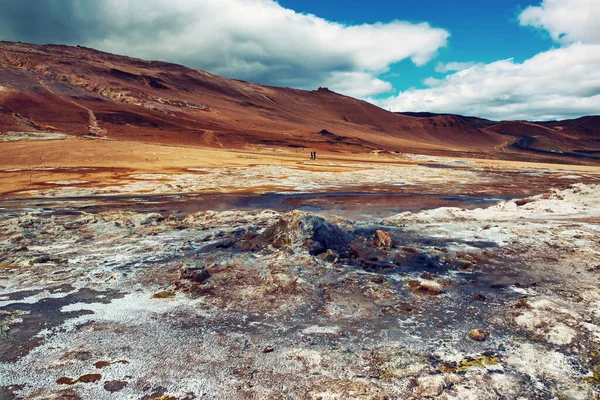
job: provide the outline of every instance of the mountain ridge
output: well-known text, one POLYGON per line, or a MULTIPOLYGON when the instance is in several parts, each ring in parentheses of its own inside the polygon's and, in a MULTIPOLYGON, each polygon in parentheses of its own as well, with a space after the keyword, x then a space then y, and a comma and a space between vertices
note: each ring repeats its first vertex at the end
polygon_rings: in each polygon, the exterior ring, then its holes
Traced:
POLYGON ((477 156, 511 158, 557 156, 549 150, 555 143, 567 157, 575 150, 589 151, 585 157, 594 158, 596 149, 600 149, 596 117, 586 117, 579 123, 557 121, 531 124, 549 129, 552 135, 546 135, 544 145, 533 149, 516 145, 524 137, 530 137, 523 123, 514 122, 512 128, 481 118, 447 114, 417 113, 392 113, 366 102, 336 93, 324 88, 311 91, 262 85, 218 76, 204 71, 162 61, 147 61, 125 56, 119 56, 89 48, 60 45, 35 45, 0 41, 0 133, 11 131, 53 131, 75 135, 169 144, 230 148, 267 147, 316 148, 325 151, 375 151, 464 154, 477 156))

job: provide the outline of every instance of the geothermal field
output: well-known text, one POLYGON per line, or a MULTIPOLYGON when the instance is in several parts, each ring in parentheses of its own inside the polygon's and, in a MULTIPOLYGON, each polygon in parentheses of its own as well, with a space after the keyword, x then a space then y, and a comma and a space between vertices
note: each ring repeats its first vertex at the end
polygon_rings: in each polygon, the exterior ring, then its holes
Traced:
POLYGON ((600 382, 600 170, 596 167, 518 163, 408 155, 349 157, 326 155, 313 161, 298 153, 229 153, 206 150, 206 156, 232 165, 208 167, 201 161, 179 172, 147 173, 112 171, 116 176, 104 186, 96 182, 105 171, 70 167, 3 168, 1 179, 14 182, 33 176, 36 185, 21 188, 0 200, 0 313, 2 320, 0 394, 32 399, 123 398, 163 399, 300 398, 344 399, 351 398, 555 398, 586 399, 594 396, 600 382))
POLYGON ((133 399, 154 400, 219 399, 597 399, 600 394, 600 183, 598 117, 548 123, 500 122, 450 115, 398 115, 324 89, 310 92, 233 81, 183 67, 119 57, 83 48, 2 43, 0 80, 0 399, 133 399))

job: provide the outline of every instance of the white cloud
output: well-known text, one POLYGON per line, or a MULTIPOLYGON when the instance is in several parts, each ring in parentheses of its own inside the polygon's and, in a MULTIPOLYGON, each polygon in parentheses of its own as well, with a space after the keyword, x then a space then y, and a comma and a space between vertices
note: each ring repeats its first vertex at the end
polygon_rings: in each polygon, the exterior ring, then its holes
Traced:
POLYGON ((435 69, 435 71, 440 73, 444 73, 463 70, 471 67, 476 64, 473 62, 450 62, 445 64, 441 63, 438 63, 435 69))
POLYGON ((521 63, 508 59, 486 64, 464 65, 453 63, 439 66, 440 71, 456 71, 441 79, 429 78, 423 81, 427 89, 410 89, 384 100, 370 100, 382 107, 400 111, 422 111, 455 113, 482 116, 493 119, 531 119, 535 120, 576 117, 588 114, 598 114, 600 109, 600 4, 597 0, 544 0, 540 6, 527 8, 520 16, 520 23, 548 30, 551 36, 563 46, 540 53, 521 63))
POLYGON ((391 108, 398 111, 423 111, 456 113, 482 116, 493 119, 542 119, 565 118, 587 114, 597 114, 600 109, 600 45, 577 43, 567 47, 555 49, 541 53, 522 63, 517 63, 510 59, 497 61, 489 64, 479 64, 447 76, 441 80, 426 81, 430 88, 407 90, 392 98, 374 102, 384 108, 391 108))
POLYGON ((547 30, 551 37, 557 42, 565 44, 576 42, 593 43, 600 43, 600 2, 597 0, 545 0, 537 7, 531 6, 526 9, 520 14, 519 19, 521 25, 527 25, 547 30))
POLYGON ((375 77, 370 73, 360 72, 332 72, 329 77, 325 80, 324 85, 325 86, 340 93, 355 97, 362 98, 375 94, 384 93, 389 93, 393 91, 393 87, 391 83, 375 77))
MULTIPOLYGON (((263 83, 311 89, 327 85, 333 90, 357 96, 375 95, 392 90, 391 84, 376 77, 388 70, 391 64, 407 59, 418 65, 423 65, 432 59, 440 48, 446 45, 449 34, 446 30, 431 27, 428 23, 391 22, 348 26, 311 15, 301 14, 283 7, 273 0, 123 0, 89 0, 83 3, 73 0, 68 0, 78 4, 76 18, 86 14, 80 7, 92 7, 93 15, 88 17, 87 24, 79 24, 79 29, 94 31, 99 28, 98 35, 91 35, 86 31, 85 45, 111 52, 149 59, 172 61, 202 69, 221 75, 263 83)), ((62 4, 58 2, 47 3, 46 8, 62 4)))

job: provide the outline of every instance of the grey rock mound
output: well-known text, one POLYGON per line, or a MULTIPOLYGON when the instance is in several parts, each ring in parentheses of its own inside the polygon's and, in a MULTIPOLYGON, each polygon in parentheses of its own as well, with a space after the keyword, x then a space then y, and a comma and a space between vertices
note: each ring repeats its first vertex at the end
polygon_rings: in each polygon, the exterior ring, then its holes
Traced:
POLYGON ((348 243, 347 236, 339 227, 316 215, 300 211, 293 211, 280 217, 278 221, 269 227, 261 234, 247 240, 246 247, 251 249, 260 248, 271 246, 277 249, 297 249, 302 247, 307 249, 311 255, 318 255, 324 253, 328 250, 344 250, 348 243))

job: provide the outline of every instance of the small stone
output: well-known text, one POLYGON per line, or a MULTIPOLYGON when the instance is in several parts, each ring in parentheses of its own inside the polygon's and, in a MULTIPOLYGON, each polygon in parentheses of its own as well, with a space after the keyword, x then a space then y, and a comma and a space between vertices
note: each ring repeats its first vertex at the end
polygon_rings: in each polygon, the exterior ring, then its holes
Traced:
POLYGON ((478 329, 474 329, 470 331, 469 336, 472 340, 478 341, 482 341, 486 340, 489 336, 489 332, 480 330, 478 329))
POLYGON ((128 383, 127 381, 123 381, 114 380, 110 381, 106 381, 104 384, 104 389, 109 392, 114 393, 122 390, 128 383))
POLYGON ((339 254, 334 251, 330 249, 328 249, 325 254, 325 257, 324 257, 327 262, 333 263, 337 262, 340 256, 339 255, 339 254))
POLYGON ((375 247, 377 247, 381 249, 389 250, 393 247, 394 243, 393 239, 389 233, 385 231, 381 230, 376 230, 375 235, 375 244, 374 242, 375 247))
POLYGON ((170 289, 167 290, 155 293, 151 296, 151 298, 156 299, 172 299, 176 297, 176 294, 174 290, 170 289))
POLYGON ((108 361, 99 361, 95 363, 94 362, 94 366, 99 369, 101 369, 108 366, 112 365, 112 363, 108 361))
POLYGON ((87 374, 80 376, 77 380, 77 382, 86 383, 92 383, 97 382, 101 380, 102 376, 101 374, 87 374))
POLYGON ((432 375, 420 377, 417 380, 418 383, 417 392, 421 397, 437 397, 442 393, 445 382, 445 378, 443 374, 436 375, 432 375))
POLYGON ((600 264, 598 265, 597 265, 593 267, 588 268, 587 271, 590 272, 600 272, 600 264))
POLYGON ((442 285, 434 281, 426 280, 425 281, 409 280, 407 283, 410 288, 415 291, 420 293, 432 295, 438 295, 442 293, 442 285))
POLYGON ((207 280, 212 275, 203 267, 193 267, 183 266, 180 270, 180 279, 194 280, 194 282, 201 283, 207 280))
POLYGON ((367 240, 363 237, 359 237, 351 242, 349 248, 351 256, 356 258, 360 261, 364 263, 369 263, 374 262, 383 261, 387 260, 389 256, 386 252, 379 248, 375 246, 375 239, 371 240, 367 240))
POLYGON ((420 275, 420 277, 423 279, 428 280, 432 280, 436 278, 436 276, 428 272, 425 272, 420 275))
POLYGON ((68 385, 72 385, 76 383, 76 380, 73 379, 69 377, 64 376, 58 379, 57 379, 56 383, 60 385, 64 385, 64 384, 68 385))
POLYGON ((274 348, 271 346, 267 346, 263 349, 263 353, 270 353, 274 351, 274 348))

